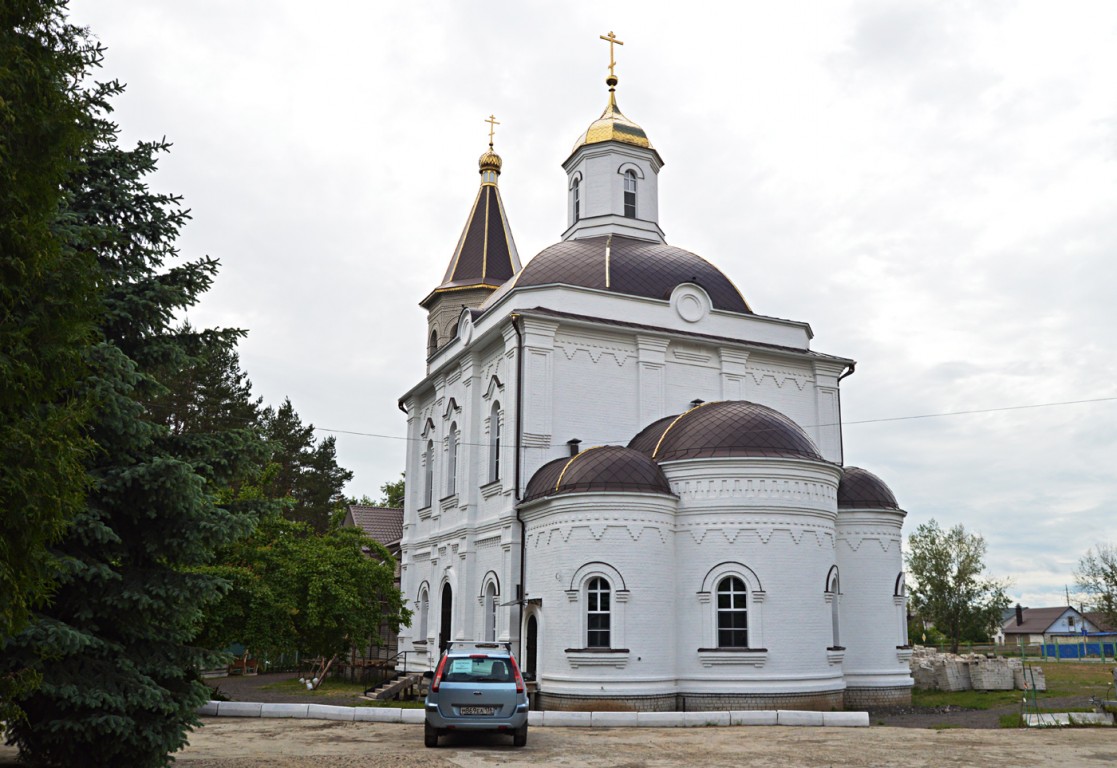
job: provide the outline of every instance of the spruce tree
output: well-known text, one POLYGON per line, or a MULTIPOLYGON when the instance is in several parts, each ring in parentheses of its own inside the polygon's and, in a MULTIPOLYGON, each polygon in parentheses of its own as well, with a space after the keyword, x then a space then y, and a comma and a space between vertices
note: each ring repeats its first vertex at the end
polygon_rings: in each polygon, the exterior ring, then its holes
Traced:
POLYGON ((92 341, 92 323, 95 310, 94 263, 88 256, 63 249, 55 231, 67 179, 88 136, 83 127, 87 101, 76 85, 100 53, 82 31, 65 23, 62 2, 13 0, 0 4, 0 641, 22 627, 30 610, 48 595, 51 581, 51 561, 47 548, 81 504, 85 488, 84 453, 88 446, 81 431, 86 409, 74 386, 85 376, 85 349, 92 341))
MULTIPOLYGON (((63 249, 56 233, 64 186, 89 135, 85 128, 87 96, 76 86, 101 53, 83 31, 65 22, 63 3, 57 0, 9 0, 0 4, 0 648, 26 625, 30 612, 50 598, 55 566, 49 550, 81 505, 87 485, 83 462, 89 446, 82 429, 88 411, 75 385, 86 376, 86 350, 91 342, 95 309, 95 266, 91 257, 63 249)), ((37 681, 33 668, 6 664, 0 672, 0 723, 17 719, 21 715, 12 700, 32 690, 37 681)))
POLYGON ((8 735, 29 762, 54 766, 163 766, 185 744, 188 728, 197 722, 195 710, 209 696, 196 671, 213 662, 213 655, 191 644, 202 609, 222 593, 224 582, 197 569, 211 560, 216 547, 250 530, 255 511, 235 503, 220 503, 222 489, 238 474, 237 458, 259 439, 250 429, 222 428, 204 433, 171 429, 155 410, 168 391, 157 375, 193 365, 191 339, 173 326, 175 314, 193 305, 210 284, 218 265, 209 258, 177 264, 174 240, 188 216, 177 197, 153 193, 145 184, 166 142, 142 142, 129 152, 117 146, 116 127, 107 120, 107 100, 121 90, 111 83, 97 89, 100 107, 91 117, 96 137, 68 185, 69 199, 63 214, 67 252, 96 258, 102 305, 84 393, 93 403, 87 435, 96 446, 85 466, 91 485, 87 500, 54 550, 60 581, 52 603, 34 614, 29 628, 9 643, 2 658, 4 669, 31 667, 42 677, 39 690, 16 701, 27 718, 11 726, 8 735))

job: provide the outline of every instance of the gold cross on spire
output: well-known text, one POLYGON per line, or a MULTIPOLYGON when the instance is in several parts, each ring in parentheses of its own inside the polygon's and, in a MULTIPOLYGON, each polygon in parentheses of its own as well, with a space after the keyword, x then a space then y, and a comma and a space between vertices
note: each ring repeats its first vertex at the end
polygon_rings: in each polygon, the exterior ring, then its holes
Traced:
POLYGON ((490 151, 493 147, 493 139, 495 131, 495 125, 501 124, 495 119, 495 115, 489 115, 491 116, 484 121, 490 124, 489 135, 489 143, 490 151))
POLYGON ((602 39, 610 43, 610 61, 609 65, 610 73, 610 77, 615 77, 614 70, 616 63, 614 57, 614 45, 623 45, 624 43, 618 39, 611 30, 608 35, 598 36, 602 39))

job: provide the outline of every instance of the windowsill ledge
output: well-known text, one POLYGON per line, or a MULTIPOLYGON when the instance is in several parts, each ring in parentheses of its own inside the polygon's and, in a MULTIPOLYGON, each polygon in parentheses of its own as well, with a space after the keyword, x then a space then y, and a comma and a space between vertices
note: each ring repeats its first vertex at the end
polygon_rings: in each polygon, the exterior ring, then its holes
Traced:
POLYGON ((898 661, 908 665, 913 655, 913 647, 909 645, 907 646, 898 646, 896 647, 898 661))
POLYGON ((439 500, 439 506, 441 511, 445 512, 457 506, 458 500, 457 493, 444 497, 439 500))
POLYGON ((424 520, 430 518, 432 513, 432 507, 428 504, 427 506, 419 508, 417 512, 419 518, 424 520))
POLYGON ((842 646, 827 647, 827 660, 832 665, 839 665, 843 662, 846 650, 846 648, 842 646))
POLYGON ((484 485, 480 486, 480 491, 483 498, 487 499, 492 497, 501 493, 502 489, 501 480, 494 480, 484 485))
POLYGON ((721 666, 747 666, 762 667, 766 662, 769 650, 765 648, 699 648, 697 652, 699 660, 704 667, 721 666))
POLYGON ((580 667, 611 667, 622 669, 627 666, 630 658, 630 650, 626 648, 621 649, 605 648, 566 648, 565 655, 572 668, 576 669, 580 667))

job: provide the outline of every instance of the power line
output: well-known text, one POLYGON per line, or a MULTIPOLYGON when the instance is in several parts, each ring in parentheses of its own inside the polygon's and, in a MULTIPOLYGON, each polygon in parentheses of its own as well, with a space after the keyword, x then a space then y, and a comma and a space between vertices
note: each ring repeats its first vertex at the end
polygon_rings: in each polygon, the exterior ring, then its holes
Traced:
MULTIPOLYGON (((809 425, 803 425, 806 429, 840 426, 847 426, 924 419, 941 418, 992 413, 1099 403, 1117 401, 1117 396, 997 407, 888 417, 809 425)), ((406 436, 394 435, 321 427, 313 427, 315 431, 391 440, 424 442, 430 438, 421 437, 413 439, 406 436)), ((488 442, 480 443, 462 441, 459 445, 488 446, 488 442)), ((553 442, 550 446, 522 446, 525 450, 529 448, 554 448, 553 442)), ((611 444, 618 442, 626 445, 631 436, 618 441, 604 441, 611 444)))

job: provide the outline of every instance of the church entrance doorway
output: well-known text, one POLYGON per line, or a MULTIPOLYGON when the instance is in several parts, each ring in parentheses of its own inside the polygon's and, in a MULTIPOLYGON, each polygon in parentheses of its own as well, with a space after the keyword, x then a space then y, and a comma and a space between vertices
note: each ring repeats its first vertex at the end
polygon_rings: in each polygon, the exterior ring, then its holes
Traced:
POLYGON ((441 615, 439 633, 439 648, 440 652, 445 650, 452 638, 451 629, 452 611, 453 603, 452 590, 449 584, 443 586, 441 602, 441 615))
POLYGON ((523 663, 524 676, 528 679, 536 679, 536 674, 538 635, 538 622, 534 614, 527 618, 526 633, 526 638, 523 663))

